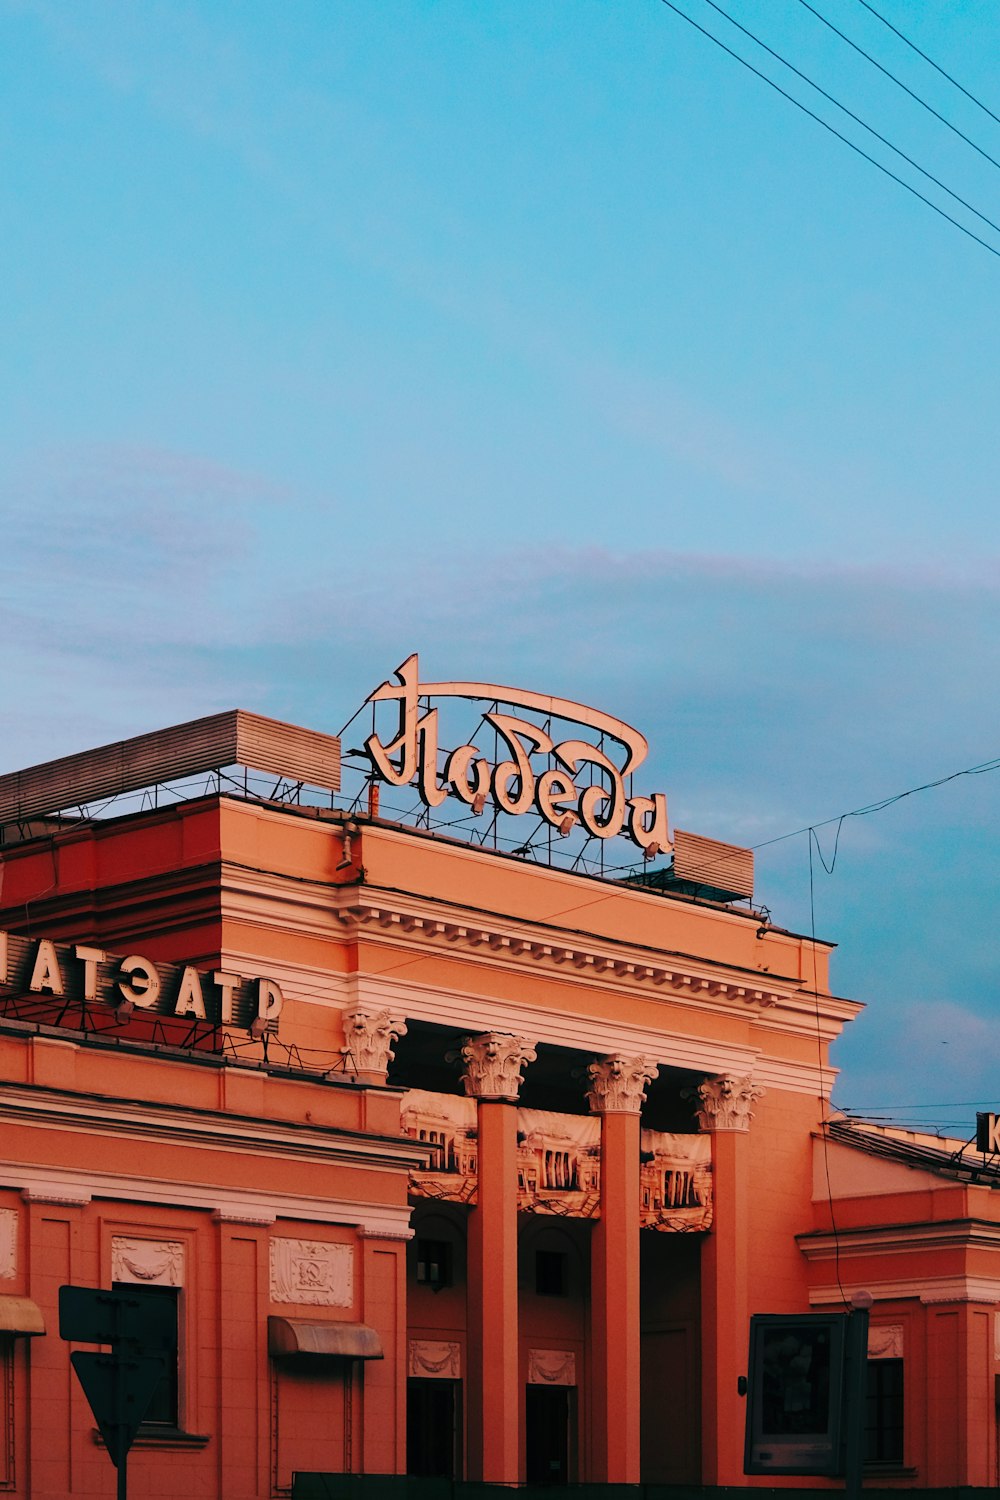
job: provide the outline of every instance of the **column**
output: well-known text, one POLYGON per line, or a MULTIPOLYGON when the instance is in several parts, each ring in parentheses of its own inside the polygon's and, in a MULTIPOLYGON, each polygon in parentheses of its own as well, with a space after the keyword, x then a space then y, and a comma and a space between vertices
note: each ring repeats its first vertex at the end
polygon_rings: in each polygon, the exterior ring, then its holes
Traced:
POLYGON ((764 1092, 753 1086, 749 1077, 738 1079, 723 1077, 705 1080, 695 1091, 700 1102, 697 1114, 700 1129, 713 1134, 713 1225, 701 1252, 702 1360, 702 1483, 713 1485, 746 1485, 743 1469, 745 1399, 738 1394, 737 1381, 747 1370, 749 1319, 748 1280, 749 1238, 749 1130, 753 1104, 764 1092))
POLYGON ((487 1482, 513 1484, 519 1480, 519 1417, 521 1400, 518 1359, 517 1232, 517 1104, 524 1064, 535 1059, 535 1048, 522 1037, 494 1033, 467 1038, 460 1052, 466 1068, 463 1078, 466 1093, 478 1100, 478 1200, 470 1215, 468 1238, 468 1413, 469 1477, 487 1482))
POLYGON ((601 1116, 601 1207, 592 1242, 591 1296, 591 1478, 601 1482, 634 1484, 640 1482, 640 1112, 647 1084, 656 1076, 658 1069, 643 1058, 613 1055, 592 1063, 588 1069, 590 1088, 587 1096, 591 1111, 601 1116))

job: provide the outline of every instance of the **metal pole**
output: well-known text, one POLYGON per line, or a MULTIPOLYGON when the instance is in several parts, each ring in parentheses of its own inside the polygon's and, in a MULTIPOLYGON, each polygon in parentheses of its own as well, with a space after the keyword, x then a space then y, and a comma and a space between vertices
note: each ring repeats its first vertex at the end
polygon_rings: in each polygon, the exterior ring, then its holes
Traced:
POLYGON ((845 1500, 861 1500, 863 1477, 865 1438, 867 1355, 870 1296, 866 1293, 857 1294, 848 1318, 845 1387, 846 1450, 845 1455, 845 1500))
POLYGON ((114 1303, 116 1341, 112 1347, 112 1357, 114 1361, 115 1419, 116 1420, 115 1439, 116 1446, 115 1461, 117 1473, 117 1483, 116 1500, 127 1500, 127 1446, 125 1442, 125 1377, 124 1373, 125 1353, 123 1345, 124 1302, 119 1296, 114 1303))

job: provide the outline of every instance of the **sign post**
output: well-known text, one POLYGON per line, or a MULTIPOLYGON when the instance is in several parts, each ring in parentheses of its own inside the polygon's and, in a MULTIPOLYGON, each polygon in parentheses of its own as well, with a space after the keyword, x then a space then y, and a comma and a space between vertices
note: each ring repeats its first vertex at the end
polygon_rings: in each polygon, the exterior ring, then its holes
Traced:
POLYGON ((59 1333, 64 1340, 110 1346, 111 1353, 75 1351, 69 1356, 117 1473, 117 1500, 127 1500, 127 1456, 166 1366, 166 1358, 175 1346, 176 1331, 172 1319, 162 1315, 158 1307, 121 1289, 108 1290, 63 1285, 59 1290, 59 1333))

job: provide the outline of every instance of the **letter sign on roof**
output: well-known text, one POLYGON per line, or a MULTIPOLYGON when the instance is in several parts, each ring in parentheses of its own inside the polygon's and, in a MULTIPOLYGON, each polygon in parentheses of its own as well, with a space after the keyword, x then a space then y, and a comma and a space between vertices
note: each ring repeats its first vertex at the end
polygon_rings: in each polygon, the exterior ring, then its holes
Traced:
POLYGON ((412 655, 397 668, 395 682, 385 682, 370 695, 372 705, 395 704, 398 716, 395 731, 385 740, 374 730, 363 746, 375 776, 393 786, 415 785, 423 804, 432 809, 453 796, 480 814, 488 797, 498 812, 516 816, 534 811, 548 825, 563 836, 578 826, 590 837, 604 839, 623 833, 649 858, 671 849, 665 795, 633 796, 628 780, 645 759, 649 746, 644 736, 623 721, 570 700, 484 682, 420 682, 417 655, 412 655), (450 749, 439 779, 439 708, 421 705, 431 699, 480 701, 490 705, 480 716, 501 751, 493 763, 473 743, 450 749), (553 720, 581 727, 593 737, 556 739, 550 731, 553 720), (521 709, 544 719, 542 724, 500 708, 521 709), (535 765, 535 757, 546 757, 545 769, 535 765))

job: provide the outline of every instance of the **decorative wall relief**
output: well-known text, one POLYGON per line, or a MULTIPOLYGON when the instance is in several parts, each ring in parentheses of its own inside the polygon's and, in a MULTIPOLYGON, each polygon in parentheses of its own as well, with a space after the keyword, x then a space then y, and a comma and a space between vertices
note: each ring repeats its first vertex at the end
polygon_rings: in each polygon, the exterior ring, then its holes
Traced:
POLYGON ((185 1284, 185 1247, 184 1242, 113 1236, 111 1243, 112 1281, 118 1282, 179 1287, 185 1284))
POLYGON ((904 1355, 904 1328, 902 1324, 869 1326, 867 1356, 869 1360, 888 1359, 902 1359, 904 1355))
POLYGON ((457 1342, 422 1340, 410 1340, 408 1348, 408 1374, 412 1377, 423 1378, 462 1379, 461 1345, 457 1342))
POLYGON ((571 1351, 530 1349, 528 1353, 528 1384, 535 1384, 567 1386, 576 1386, 576 1372, 575 1353, 571 1351))
POLYGON ((273 1237, 270 1242, 270 1296, 273 1303, 293 1303, 316 1306, 350 1307, 353 1302, 354 1249, 352 1245, 273 1237))
POLYGON ((410 1175, 410 1196, 465 1203, 475 1203, 477 1186, 477 1109, 474 1099, 411 1089, 404 1097, 401 1113, 401 1127, 405 1134, 434 1148, 435 1161, 425 1170, 413 1171, 410 1175))
POLYGON ((713 1215, 713 1200, 711 1166, 711 1141, 707 1135, 683 1135, 641 1130, 640 1135, 641 1166, 640 1171, 640 1213, 642 1227, 671 1232, 702 1231, 710 1227, 713 1215))
POLYGON ((589 1218, 600 1213, 600 1120, 592 1116, 578 1116, 518 1108, 518 1209, 523 1212, 589 1218))
POLYGON ((0 1214, 0 1279, 11 1279, 17 1275, 18 1212, 12 1209, 1 1209, 0 1214))

